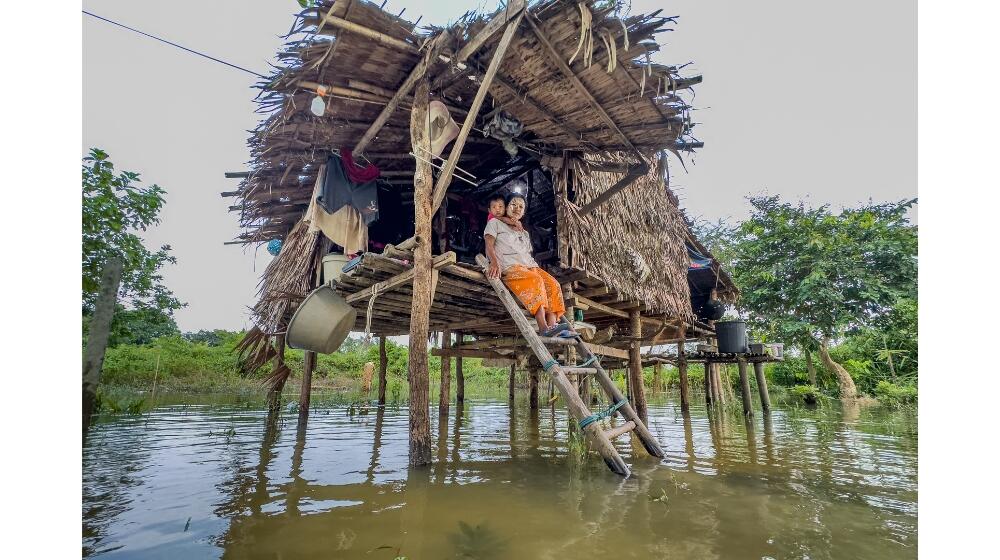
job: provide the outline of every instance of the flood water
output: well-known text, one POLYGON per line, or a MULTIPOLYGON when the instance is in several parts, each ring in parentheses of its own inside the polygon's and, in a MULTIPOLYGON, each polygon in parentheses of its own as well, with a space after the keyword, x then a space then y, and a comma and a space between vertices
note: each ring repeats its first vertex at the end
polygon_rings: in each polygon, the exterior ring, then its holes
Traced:
POLYGON ((780 407, 747 423, 739 412, 709 414, 697 404, 686 417, 675 400, 652 400, 649 411, 651 428, 668 456, 660 462, 621 436, 618 446, 634 473, 626 480, 611 474, 596 454, 584 459, 569 442, 565 408, 530 410, 522 398, 511 406, 503 399, 473 399, 438 423, 436 406, 432 409, 433 467, 408 470, 407 409, 402 407, 351 413, 345 405, 313 408, 306 430, 297 430, 297 414, 288 410, 270 425, 262 408, 221 397, 197 403, 164 404, 143 415, 104 418, 92 428, 83 457, 83 549, 85 556, 113 558, 261 558, 482 559, 573 558, 915 558, 917 554, 917 415, 872 408, 861 409, 780 407))

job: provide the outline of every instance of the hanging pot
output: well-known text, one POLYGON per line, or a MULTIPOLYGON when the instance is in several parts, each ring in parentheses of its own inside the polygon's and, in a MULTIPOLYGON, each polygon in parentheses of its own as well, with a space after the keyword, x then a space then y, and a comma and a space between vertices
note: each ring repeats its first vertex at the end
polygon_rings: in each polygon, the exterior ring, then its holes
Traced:
POLYGON ((358 312, 329 285, 323 285, 309 294, 299 306, 293 315, 287 329, 286 340, 289 347, 326 354, 335 353, 353 328, 358 312))

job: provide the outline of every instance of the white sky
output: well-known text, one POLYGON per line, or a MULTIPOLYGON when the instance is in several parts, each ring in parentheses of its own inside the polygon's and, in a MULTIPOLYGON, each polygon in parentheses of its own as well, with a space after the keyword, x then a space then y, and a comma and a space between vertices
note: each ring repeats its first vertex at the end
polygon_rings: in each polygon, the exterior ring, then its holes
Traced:
MULTIPOLYGON (((895 0, 825 3, 782 0, 712 2, 680 0, 665 3, 643 0, 632 2, 634 14, 664 8, 663 15, 680 15, 675 31, 659 35, 663 48, 656 61, 674 64, 692 61, 685 72, 704 75, 705 82, 696 88, 695 135, 707 145, 688 164, 689 174, 672 165, 673 186, 691 216, 743 218, 747 212, 746 195, 766 192, 815 204, 851 205, 871 199, 882 201, 916 196, 916 7, 914 2, 895 0)), ((226 211, 233 199, 222 199, 218 193, 235 189, 238 181, 223 178, 224 171, 246 169, 248 131, 258 123, 251 86, 257 78, 83 15, 83 154, 95 146, 108 151, 117 167, 141 173, 145 182, 158 184, 168 191, 160 225, 144 235, 150 247, 169 242, 179 263, 162 271, 167 285, 188 306, 175 314, 181 330, 248 327, 247 307, 255 301, 257 279, 271 256, 222 245, 238 233, 237 216, 226 211)), ((193 2, 189 0, 154 3, 113 0, 85 0, 84 9, 266 75, 298 6, 295 0, 193 2)), ((413 19, 423 14, 422 23, 443 24, 467 10, 493 2, 435 2, 430 8, 409 0, 391 0, 385 8, 413 19)))

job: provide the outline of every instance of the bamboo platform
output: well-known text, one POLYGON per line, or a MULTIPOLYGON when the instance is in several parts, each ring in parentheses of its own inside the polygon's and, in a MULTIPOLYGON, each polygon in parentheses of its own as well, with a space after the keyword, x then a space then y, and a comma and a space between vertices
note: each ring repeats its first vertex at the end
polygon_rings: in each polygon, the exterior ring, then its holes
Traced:
MULTIPOLYGON (((781 362, 784 358, 778 358, 768 354, 739 353, 699 352, 697 353, 685 353, 684 358, 686 362, 705 363, 738 364, 741 360, 747 363, 753 364, 758 363, 781 362)), ((677 366, 678 356, 674 354, 656 354, 654 355, 644 356, 643 361, 644 365, 650 365, 658 363, 665 363, 677 366)))

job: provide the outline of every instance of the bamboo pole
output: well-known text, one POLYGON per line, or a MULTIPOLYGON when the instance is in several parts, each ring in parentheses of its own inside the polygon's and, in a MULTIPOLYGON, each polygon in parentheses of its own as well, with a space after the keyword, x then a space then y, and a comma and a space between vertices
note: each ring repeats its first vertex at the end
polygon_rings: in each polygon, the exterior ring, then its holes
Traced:
MULTIPOLYGON (((409 375, 409 466, 416 466, 431 464, 431 447, 428 402, 429 365, 426 342, 428 338, 431 295, 431 282, 432 260, 430 243, 422 243, 414 249, 414 269, 408 351, 409 375)), ((423 239, 431 239, 431 215, 430 201, 432 178, 430 165, 416 160, 416 170, 414 174, 414 192, 415 234, 423 239)), ((416 86, 410 126, 412 150, 429 149, 429 126, 427 109, 429 93, 427 80, 423 77, 416 86)))
MULTIPOLYGON (((441 359, 441 374, 438 409, 439 416, 447 417, 449 410, 450 398, 451 358, 444 355, 441 359)), ((442 350, 447 350, 451 345, 451 330, 445 330, 442 332, 441 347, 442 350)))
MULTIPOLYGON (((456 403, 464 403, 465 393, 465 381, 464 376, 462 356, 458 355, 456 358, 456 403)), ((462 333, 457 333, 459 344, 461 344, 464 340, 462 333)))
POLYGON ((326 24, 339 29, 361 35, 381 44, 401 51, 415 54, 419 53, 418 48, 414 45, 361 25, 344 19, 339 17, 327 14, 322 18, 326 24))
POLYGON ((690 407, 689 396, 689 384, 687 362, 685 350, 686 326, 682 323, 679 330, 679 336, 682 340, 677 343, 677 364, 679 375, 679 380, 681 404, 682 411, 688 411, 690 407))
POLYGON ((745 416, 752 416, 753 413, 750 388, 747 369, 747 363, 745 359, 739 357, 738 363, 743 409, 745 416))
MULTIPOLYGON (((505 53, 511 42, 524 15, 523 10, 513 20, 506 23, 506 28, 493 54, 482 82, 470 106, 469 112, 464 121, 461 129, 453 144, 446 163, 440 174, 433 191, 432 212, 438 208, 444 199, 446 194, 466 141, 473 127, 490 86, 503 60, 505 53)), ((414 153, 424 153, 415 150, 414 153)))
POLYGON ((538 389, 539 375, 537 367, 531 367, 529 370, 529 408, 533 410, 538 409, 538 389))
POLYGON ((755 375, 761 402, 762 411, 766 413, 770 411, 770 403, 766 379, 764 373, 763 363, 759 362, 755 362, 753 365, 755 375))
POLYGON ((384 335, 379 335, 379 375, 378 403, 380 406, 384 406, 386 402, 387 365, 386 339, 384 335))
POLYGON ((641 357, 641 346, 642 326, 639 309, 632 309, 630 313, 631 336, 633 337, 629 350, 629 373, 632 403, 637 414, 644 424, 648 424, 647 403, 644 388, 643 371, 641 357))
POLYGON ((304 427, 307 422, 311 398, 311 390, 312 376, 316 361, 317 356, 315 352, 305 351, 303 359, 303 375, 300 390, 298 420, 299 427, 304 427))
POLYGON ((90 322, 87 343, 85 350, 82 371, 82 431, 85 438, 95 406, 97 388, 99 384, 117 298, 122 272, 122 261, 117 258, 111 258, 105 264, 101 279, 101 287, 90 322))

